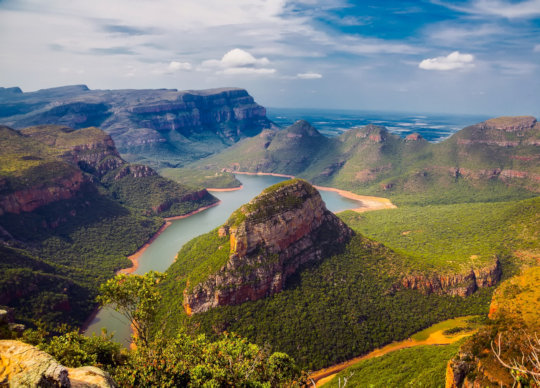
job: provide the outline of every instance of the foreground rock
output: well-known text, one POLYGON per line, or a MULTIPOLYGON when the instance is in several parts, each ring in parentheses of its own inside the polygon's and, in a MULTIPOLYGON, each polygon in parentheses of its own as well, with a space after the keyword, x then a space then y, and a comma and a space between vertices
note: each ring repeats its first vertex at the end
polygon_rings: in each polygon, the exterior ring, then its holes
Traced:
POLYGON ((52 356, 32 346, 19 341, 9 340, 2 340, 0 343, 0 358, 1 362, 0 373, 0 386, 21 387, 69 387, 102 388, 115 387, 117 386, 107 373, 98 368, 93 367, 67 368, 58 363, 52 356))
POLYGON ((203 312, 211 308, 223 305, 234 305, 263 298, 283 290, 287 278, 294 273, 304 264, 318 261, 349 240, 353 233, 344 223, 326 208, 317 190, 305 181, 296 179, 272 186, 250 202, 237 210, 219 230, 220 236, 230 238, 230 254, 227 263, 216 272, 211 274, 201 283, 187 287, 184 291, 184 308, 188 314, 203 312))

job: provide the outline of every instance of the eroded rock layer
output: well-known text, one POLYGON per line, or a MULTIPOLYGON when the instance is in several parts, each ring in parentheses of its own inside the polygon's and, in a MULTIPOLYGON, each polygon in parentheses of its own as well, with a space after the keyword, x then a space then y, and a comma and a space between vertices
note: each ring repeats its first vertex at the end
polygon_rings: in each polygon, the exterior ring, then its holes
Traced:
POLYGON ((263 298, 283 290, 287 278, 294 273, 304 264, 320 260, 349 239, 353 233, 344 223, 326 208, 317 190, 305 181, 296 179, 272 186, 250 202, 239 209, 232 215, 226 224, 219 229, 219 235, 230 237, 230 253, 228 262, 218 271, 209 275, 207 279, 193 287, 189 285, 184 291, 184 306, 188 314, 202 312, 221 305, 234 305, 263 298))

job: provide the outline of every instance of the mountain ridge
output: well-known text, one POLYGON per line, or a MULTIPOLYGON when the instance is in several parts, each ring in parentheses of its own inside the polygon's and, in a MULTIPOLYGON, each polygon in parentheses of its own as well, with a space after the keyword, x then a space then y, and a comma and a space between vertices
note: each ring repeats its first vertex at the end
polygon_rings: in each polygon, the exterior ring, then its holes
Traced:
POLYGON ((73 85, 25 93, 16 88, 0 89, 0 123, 16 128, 47 124, 64 125, 75 128, 98 126, 111 135, 121 153, 130 161, 137 161, 156 166, 176 166, 219 151, 245 137, 257 134, 264 128, 273 128, 273 123, 266 118, 266 109, 255 102, 245 89, 231 87, 203 90, 149 89, 91 90, 84 85, 73 85))

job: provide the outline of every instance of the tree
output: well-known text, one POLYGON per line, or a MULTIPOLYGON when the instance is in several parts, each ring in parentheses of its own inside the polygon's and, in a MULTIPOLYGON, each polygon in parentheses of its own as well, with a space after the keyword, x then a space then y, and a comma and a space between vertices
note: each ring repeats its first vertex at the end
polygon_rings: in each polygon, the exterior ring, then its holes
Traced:
POLYGON ((526 383, 534 387, 540 387, 540 340, 536 334, 534 337, 527 335, 526 336, 525 350, 523 350, 521 359, 514 359, 510 361, 504 361, 501 355, 502 333, 499 333, 497 345, 495 346, 493 342, 491 342, 491 348, 497 359, 502 365, 510 370, 515 382, 519 384, 526 383))
POLYGON ((130 322, 134 331, 134 336, 137 343, 147 346, 149 342, 151 330, 155 329, 157 308, 160 300, 160 293, 157 286, 159 282, 165 278, 165 274, 153 271, 151 271, 143 275, 132 275, 120 274, 101 285, 98 301, 102 306, 109 305, 127 318, 130 322))

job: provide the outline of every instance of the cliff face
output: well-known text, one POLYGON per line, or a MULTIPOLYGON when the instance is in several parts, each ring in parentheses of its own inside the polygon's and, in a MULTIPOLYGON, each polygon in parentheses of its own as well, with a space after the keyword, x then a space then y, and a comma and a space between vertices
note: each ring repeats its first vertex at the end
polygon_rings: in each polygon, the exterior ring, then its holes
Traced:
POLYGON ((128 155, 137 154, 132 160, 148 157, 154 163, 175 164, 218 151, 247 136, 254 136, 265 128, 270 128, 274 125, 267 119, 265 108, 257 104, 245 90, 236 88, 225 88, 196 91, 158 90, 90 90, 84 86, 67 87, 41 90, 37 92, 25 93, 4 91, 0 96, 0 112, 1 122, 15 128, 21 128, 33 125, 50 124, 64 125, 74 128, 83 128, 91 126, 98 126, 110 134, 121 152, 128 155), (212 143, 211 147, 204 147, 204 143, 212 143))
POLYGON ((80 190, 84 182, 87 182, 81 171, 74 170, 72 176, 61 177, 52 181, 45 185, 33 186, 26 189, 14 191, 0 196, 0 216, 6 213, 12 213, 19 214, 22 212, 30 212, 50 203, 73 198, 80 190))
POLYGON ((482 268, 472 269, 466 272, 454 274, 444 275, 432 274, 434 275, 410 275, 403 278, 400 286, 409 289, 417 289, 427 294, 431 293, 453 295, 466 296, 470 295, 480 288, 495 286, 500 279, 502 272, 499 260, 495 259, 493 264, 482 268))
POLYGON ((317 190, 303 180, 292 180, 273 186, 235 212, 226 224, 220 228, 218 233, 222 236, 228 236, 230 240, 230 254, 227 263, 215 273, 209 275, 207 279, 193 287, 188 286, 184 291, 184 307, 188 314, 203 312, 211 308, 223 305, 234 305, 263 298, 281 291, 287 278, 298 270, 305 263, 318 261, 331 252, 332 248, 347 241, 354 234, 343 222, 327 210, 317 190))

